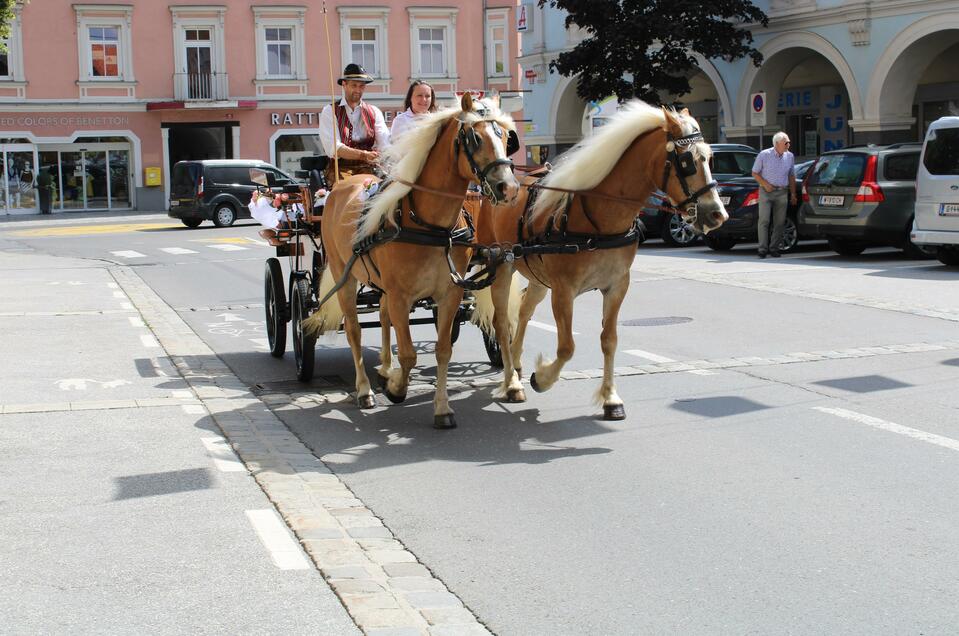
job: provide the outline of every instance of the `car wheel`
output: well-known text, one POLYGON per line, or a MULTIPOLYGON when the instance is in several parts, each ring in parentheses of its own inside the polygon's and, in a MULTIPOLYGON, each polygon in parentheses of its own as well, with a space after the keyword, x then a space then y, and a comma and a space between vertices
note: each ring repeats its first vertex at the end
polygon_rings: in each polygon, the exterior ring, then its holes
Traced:
POLYGON ((730 251, 737 244, 736 240, 728 237, 718 236, 714 236, 711 234, 707 234, 704 238, 705 244, 711 249, 715 251, 730 251))
POLYGON ((952 247, 939 247, 937 253, 938 260, 945 265, 954 266, 959 266, 959 249, 952 247))
POLYGON ((865 248, 865 244, 844 239, 829 238, 828 240, 828 244, 831 249, 841 255, 848 256, 855 256, 861 254, 865 248))
POLYGON ((228 204, 219 204, 214 211, 213 220, 214 224, 218 227, 228 227, 233 225, 237 218, 236 212, 232 206, 228 204))
MULTIPOLYGON (((937 257, 937 248, 918 245, 912 242, 910 234, 912 229, 906 231, 902 249, 905 256, 910 259, 929 259, 937 257)), ((910 229, 912 224, 910 222, 910 229)))
POLYGON ((190 219, 181 219, 181 221, 186 227, 191 228, 196 228, 202 223, 202 219, 188 218, 190 219))
POLYGON ((662 238, 667 245, 678 247, 684 247, 692 244, 697 240, 699 236, 690 224, 686 223, 679 214, 671 214, 668 222, 663 224, 662 229, 662 238))
POLYGON ((780 251, 784 253, 793 251, 798 243, 798 229, 795 221, 792 217, 787 217, 783 227, 783 232, 780 251))

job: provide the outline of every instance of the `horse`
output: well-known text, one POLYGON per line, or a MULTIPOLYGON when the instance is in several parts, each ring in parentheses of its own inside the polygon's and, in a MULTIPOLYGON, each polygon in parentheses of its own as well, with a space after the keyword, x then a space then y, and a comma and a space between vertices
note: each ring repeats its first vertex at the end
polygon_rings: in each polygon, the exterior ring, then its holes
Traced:
POLYGON ((383 161, 393 177, 382 182, 369 175, 348 176, 331 188, 323 214, 321 236, 327 259, 319 286, 320 308, 302 323, 314 335, 335 329, 343 322, 355 364, 357 401, 359 408, 373 408, 376 403, 361 355, 361 331, 355 306, 358 282, 382 292, 380 313, 386 334, 391 322, 396 336, 400 368, 392 368, 388 337, 384 342, 378 374, 385 383, 384 393, 392 403, 404 401, 416 355, 409 328, 410 307, 419 299, 432 298, 436 306, 437 342, 436 346, 437 374, 434 401, 434 427, 443 429, 456 427, 453 409, 449 406, 446 385, 453 321, 462 300, 463 289, 454 283, 454 270, 465 271, 469 255, 464 249, 450 255, 452 231, 458 222, 470 180, 475 181, 493 204, 504 204, 516 198, 520 189, 506 154, 506 136, 516 128, 511 118, 493 107, 476 112, 470 93, 464 94, 459 107, 427 115, 387 151, 383 161), (379 184, 379 191, 364 202, 361 196, 371 181, 379 184), (322 302, 335 290, 336 301, 322 302))
POLYGON ((595 400, 603 405, 604 420, 624 420, 626 411, 614 383, 614 358, 617 341, 617 318, 630 282, 629 270, 636 253, 639 236, 638 214, 653 191, 659 188, 697 231, 706 233, 722 224, 728 217, 708 168, 710 150, 688 110, 677 112, 635 101, 625 104, 611 122, 564 154, 545 178, 524 177, 523 191, 515 202, 497 210, 491 228, 481 227, 476 241, 483 244, 513 244, 517 259, 499 266, 488 295, 478 294, 475 323, 491 322, 502 355, 504 378, 496 392, 510 402, 526 401, 522 382, 521 359, 526 328, 536 307, 551 289, 552 310, 558 335, 555 359, 537 358, 536 370, 529 378, 532 389, 546 392, 558 379, 564 365, 573 356, 572 315, 574 298, 587 291, 599 289, 603 297, 601 346, 604 357, 603 379, 595 400), (521 298, 517 317, 510 318, 512 274, 515 269, 530 281, 521 298))

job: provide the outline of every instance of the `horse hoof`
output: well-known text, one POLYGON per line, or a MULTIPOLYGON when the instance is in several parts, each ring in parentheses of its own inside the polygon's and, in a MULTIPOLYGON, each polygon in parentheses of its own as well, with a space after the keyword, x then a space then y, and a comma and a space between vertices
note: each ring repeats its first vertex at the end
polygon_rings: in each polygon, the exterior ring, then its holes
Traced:
POLYGON ((358 407, 361 409, 370 409, 375 407, 376 405, 375 399, 373 395, 366 395, 362 396, 358 396, 357 401, 358 407))
POLYGON ((407 398, 406 392, 399 394, 394 394, 390 392, 388 388, 384 388, 384 395, 394 404, 402 403, 407 398))
POLYGON ((506 394, 507 402, 514 403, 520 403, 526 401, 525 391, 522 389, 511 389, 513 390, 508 390, 506 394))
POLYGON ((623 405, 619 404, 615 404, 613 405, 604 405, 603 409, 604 411, 603 420, 621 420, 625 419, 625 410, 623 405))
POLYGON ((537 382, 536 377, 535 371, 530 377, 530 386, 537 392, 543 392, 547 389, 541 387, 537 382))
POLYGON ((435 415, 433 427, 441 430, 452 429, 457 427, 453 413, 447 413, 449 414, 435 415))

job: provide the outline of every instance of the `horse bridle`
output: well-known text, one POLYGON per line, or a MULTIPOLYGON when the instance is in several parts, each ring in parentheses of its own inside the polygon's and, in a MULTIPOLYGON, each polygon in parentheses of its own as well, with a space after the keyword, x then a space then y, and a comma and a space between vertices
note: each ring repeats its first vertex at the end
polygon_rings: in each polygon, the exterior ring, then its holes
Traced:
MULTIPOLYGON (((457 154, 462 147, 473 173, 477 178, 482 193, 494 204, 502 200, 488 180, 489 173, 498 166, 505 165, 512 171, 513 163, 509 158, 495 159, 482 168, 477 164, 474 155, 482 145, 482 139, 472 126, 468 128, 461 122, 456 141, 457 154)), ((498 137, 503 138, 503 129, 493 120, 481 120, 490 124, 498 137)))
POLYGON ((673 206, 681 210, 686 207, 695 208, 698 200, 705 193, 717 187, 717 181, 711 180, 695 192, 691 192, 687 179, 697 174, 696 161, 690 149, 691 144, 705 141, 702 133, 698 130, 694 130, 691 134, 678 138, 674 138, 671 132, 667 132, 667 155, 662 182, 661 191, 665 193, 671 168, 675 166, 676 174, 686 199, 673 206), (678 152, 677 148, 683 148, 682 152, 678 152))

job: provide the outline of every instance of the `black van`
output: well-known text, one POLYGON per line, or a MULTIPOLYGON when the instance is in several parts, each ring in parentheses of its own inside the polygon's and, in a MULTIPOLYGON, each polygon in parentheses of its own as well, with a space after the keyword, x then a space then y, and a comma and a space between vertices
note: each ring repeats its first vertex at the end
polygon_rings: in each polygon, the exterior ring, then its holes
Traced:
POLYGON ((218 227, 229 227, 239 218, 250 218, 248 205, 256 186, 250 179, 249 168, 257 168, 274 174, 276 180, 297 181, 269 163, 257 160, 199 160, 195 161, 179 161, 173 168, 169 217, 180 219, 186 227, 196 228, 205 220, 211 220, 218 227))

